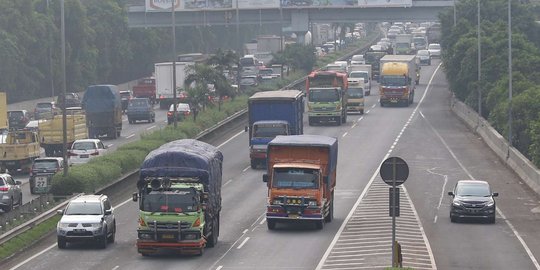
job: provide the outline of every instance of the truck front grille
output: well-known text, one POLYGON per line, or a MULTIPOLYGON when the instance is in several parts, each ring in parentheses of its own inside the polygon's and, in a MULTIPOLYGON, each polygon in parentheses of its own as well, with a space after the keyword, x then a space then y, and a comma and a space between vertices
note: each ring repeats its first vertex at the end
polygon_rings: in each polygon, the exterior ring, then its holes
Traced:
MULTIPOLYGON (((158 231, 169 230, 174 231, 178 231, 178 222, 174 223, 175 222, 159 222, 153 223, 155 222, 149 222, 148 226, 151 230, 155 230, 156 228, 155 229, 156 225, 158 231)), ((180 224, 180 228, 181 230, 188 229, 192 226, 189 222, 181 222, 180 224)))

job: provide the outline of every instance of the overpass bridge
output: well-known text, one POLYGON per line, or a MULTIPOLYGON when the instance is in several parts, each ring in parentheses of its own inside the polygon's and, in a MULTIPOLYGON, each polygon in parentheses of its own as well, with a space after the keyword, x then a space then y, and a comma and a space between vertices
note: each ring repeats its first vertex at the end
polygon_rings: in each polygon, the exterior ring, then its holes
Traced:
MULTIPOLYGON (((438 20, 438 14, 442 9, 454 6, 454 0, 317 0, 182 0, 175 0, 175 18, 177 26, 201 25, 199 26, 250 24, 260 25, 265 24, 273 24, 290 25, 293 31, 300 32, 307 31, 310 23, 369 22, 398 21, 407 21, 418 22, 438 20)), ((128 19, 129 27, 171 27, 171 0, 135 0, 128 8, 128 19)))

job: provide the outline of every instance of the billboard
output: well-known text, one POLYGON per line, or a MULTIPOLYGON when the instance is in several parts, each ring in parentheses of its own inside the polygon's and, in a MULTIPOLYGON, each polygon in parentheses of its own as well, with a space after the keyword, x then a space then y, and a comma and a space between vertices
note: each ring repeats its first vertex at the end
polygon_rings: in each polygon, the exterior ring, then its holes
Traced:
POLYGON ((254 9, 275 8, 284 7, 282 8, 315 7, 335 7, 339 8, 348 7, 357 7, 361 8, 378 7, 412 7, 412 0, 145 0, 146 4, 146 11, 171 11, 172 1, 175 1, 175 10, 180 11, 214 9, 234 9, 238 7, 240 9, 254 9))
POLYGON ((205 9, 229 9, 233 8, 232 3, 233 0, 145 0, 146 11, 170 11, 171 9, 172 1, 175 1, 175 10, 180 11, 194 10, 205 9))

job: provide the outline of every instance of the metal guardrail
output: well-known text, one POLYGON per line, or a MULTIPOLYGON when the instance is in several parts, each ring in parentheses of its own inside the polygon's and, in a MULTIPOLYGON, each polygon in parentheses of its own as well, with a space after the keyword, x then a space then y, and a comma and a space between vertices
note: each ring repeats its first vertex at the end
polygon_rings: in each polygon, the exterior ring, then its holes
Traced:
MULTIPOLYGON (((24 232, 56 215, 57 210, 64 208, 71 199, 81 195, 82 194, 78 194, 69 198, 43 213, 4 233, 0 237, 0 245, 6 242, 24 232)), ((247 116, 247 108, 239 111, 198 134, 195 138, 201 140, 210 136, 235 124, 240 121, 244 121, 247 116)), ((8 213, 3 214, 0 218, 0 227, 5 223, 4 219, 12 218, 11 220, 15 219, 23 213, 30 213, 30 209, 47 209, 43 206, 48 205, 50 200, 54 201, 52 194, 47 196, 41 196, 37 199, 35 199, 36 203, 29 203, 15 209, 12 214, 8 213), (44 203, 42 197, 47 198, 44 203)), ((114 186, 119 184, 128 178, 138 173, 138 169, 124 175, 119 179, 97 190, 96 193, 103 193, 114 186)), ((379 34, 367 43, 367 45, 352 51, 337 59, 339 60, 343 60, 347 59, 353 55, 366 50, 376 40, 381 36, 379 34)), ((294 88, 300 84, 303 84, 307 77, 305 76, 290 83, 281 89, 289 89, 294 88)))
POLYGON ((12 222, 18 217, 26 215, 38 215, 33 218, 16 227, 9 230, 1 235, 0 236, 0 245, 6 242, 22 233, 47 220, 56 214, 57 210, 61 209, 68 203, 70 199, 80 196, 80 194, 77 194, 55 205, 53 195, 43 195, 20 207, 15 211, 3 214, 1 218, 2 226, 5 226, 7 218, 12 222), (39 214, 39 211, 46 209, 48 210, 39 214))

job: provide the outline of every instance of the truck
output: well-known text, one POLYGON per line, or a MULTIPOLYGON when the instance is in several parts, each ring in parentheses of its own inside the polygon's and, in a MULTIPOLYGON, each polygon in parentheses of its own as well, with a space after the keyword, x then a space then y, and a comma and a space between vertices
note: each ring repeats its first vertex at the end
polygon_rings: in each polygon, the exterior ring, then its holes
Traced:
POLYGON ((10 172, 30 172, 33 160, 40 156, 40 147, 37 132, 26 130, 18 130, 16 131, 10 131, 0 135, 0 159, 0 171, 3 172, 9 171, 10 172))
MULTIPOLYGON (((172 62, 167 62, 163 63, 155 63, 155 76, 156 94, 157 100, 160 105, 160 109, 168 109, 173 102, 174 99, 172 83, 172 62)), ((181 93, 184 88, 184 82, 187 76, 187 71, 189 65, 195 64, 191 62, 176 62, 176 80, 177 98, 179 102, 182 98, 182 93, 181 93)))
POLYGON ((9 129, 9 125, 7 109, 7 96, 5 92, 0 92, 0 134, 3 130, 4 131, 9 129))
POLYGON ((138 80, 137 85, 133 86, 132 89, 132 93, 135 98, 149 98, 154 105, 156 102, 156 86, 155 77, 146 77, 148 78, 143 78, 138 80))
POLYGON ((380 59, 386 55, 386 51, 369 51, 365 53, 366 64, 368 64, 372 66, 372 78, 377 81, 379 80, 380 64, 380 59))
POLYGON ((427 35, 427 39, 428 39, 430 43, 440 43, 441 39, 441 26, 439 23, 435 23, 428 28, 426 33, 427 35))
POLYGON ((381 60, 381 68, 379 84, 380 103, 381 107, 391 104, 401 104, 408 106, 414 102, 415 84, 419 83, 419 68, 416 56, 412 55, 386 55, 381 60))
POLYGON ((88 130, 88 138, 97 138, 104 135, 113 139, 120 137, 122 128, 122 111, 121 98, 117 86, 113 85, 92 85, 86 88, 82 101, 82 106, 85 111, 86 122, 88 130))
POLYGON ((347 74, 334 71, 314 71, 307 77, 306 84, 306 91, 308 99, 308 123, 311 126, 317 123, 334 121, 338 126, 347 121, 347 97, 348 81, 347 74))
POLYGON ((334 209, 334 193, 336 182, 338 147, 338 142, 336 138, 318 135, 293 135, 289 136, 278 136, 269 143, 267 152, 268 158, 267 172, 263 176, 263 182, 267 182, 268 196, 266 211, 267 226, 269 230, 275 229, 277 222, 291 222, 306 221, 314 223, 317 229, 323 229, 325 222, 332 222, 334 209))
POLYGON ((364 84, 363 88, 364 88, 365 95, 369 96, 371 91, 372 70, 372 66, 367 64, 365 65, 351 65, 349 68, 349 73, 348 80, 349 82, 354 81, 356 81, 359 79, 363 79, 364 84), (356 80, 355 79, 356 76, 356 80))
POLYGON ((270 91, 258 92, 251 96, 248 101, 248 117, 249 127, 246 127, 246 131, 249 131, 249 139, 251 168, 255 169, 259 165, 266 165, 266 155, 267 145, 272 139, 278 135, 296 135, 303 134, 303 114, 304 110, 303 93, 297 90, 278 90, 276 91, 270 91))
POLYGON ((414 48, 412 47, 413 41, 413 39, 412 34, 398 34, 396 37, 395 41, 394 50, 394 54, 403 55, 403 54, 407 55, 414 54, 415 52, 414 48))
MULTIPOLYGON (((55 115, 53 118, 45 120, 40 120, 38 123, 38 132, 40 145, 45 151, 45 155, 48 157, 59 156, 63 156, 63 124, 62 115, 55 115)), ((88 129, 86 123, 86 117, 82 111, 72 111, 66 112, 66 123, 67 145, 67 149, 70 149, 75 140, 84 139, 88 139, 88 129)))
POLYGON ((257 52, 264 52, 277 53, 283 49, 284 47, 282 44, 282 39, 280 36, 274 35, 260 35, 258 36, 257 37, 257 52))
POLYGON ((191 139, 184 139, 167 143, 149 153, 141 165, 137 187, 138 191, 133 194, 133 201, 138 202, 139 208, 136 246, 139 253, 145 256, 157 253, 161 250, 170 250, 181 253, 202 255, 206 247, 214 247, 218 242, 220 223, 222 175, 223 154, 215 147, 203 142, 191 139))
POLYGON ((363 80, 358 81, 350 82, 349 83, 348 95, 347 104, 347 112, 357 112, 361 114, 365 113, 364 112, 364 100, 365 84, 363 80))
POLYGON ((427 49, 428 44, 426 36, 417 35, 419 36, 413 36, 413 42, 415 50, 423 50, 427 49))

